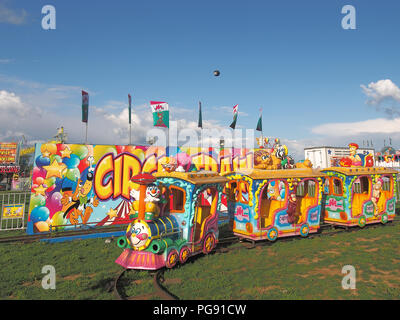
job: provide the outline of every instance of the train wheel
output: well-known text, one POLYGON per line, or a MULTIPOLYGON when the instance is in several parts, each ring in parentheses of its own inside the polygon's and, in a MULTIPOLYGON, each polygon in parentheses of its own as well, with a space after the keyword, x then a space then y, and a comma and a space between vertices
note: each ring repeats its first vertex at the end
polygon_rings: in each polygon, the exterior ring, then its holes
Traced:
POLYGON ((381 216, 381 222, 382 224, 386 224, 388 221, 388 215, 385 213, 384 212, 381 216))
POLYGON ((179 256, 179 260, 181 264, 184 264, 188 259, 191 253, 191 251, 189 247, 187 246, 183 246, 180 251, 179 256))
POLYGON ((209 233, 205 238, 203 244, 203 253, 206 254, 210 253, 214 248, 215 246, 216 240, 215 242, 215 237, 213 233, 209 233))
POLYGON ((359 227, 361 227, 361 228, 365 227, 366 223, 366 218, 363 214, 359 219, 358 222, 359 227))
POLYGON ((303 237, 307 237, 309 234, 309 227, 308 223, 303 224, 300 228, 300 235, 303 237))
POLYGON ((170 251, 167 256, 166 265, 167 268, 172 268, 177 264, 179 257, 177 250, 174 249, 170 251))
POLYGON ((278 238, 278 230, 274 227, 272 227, 269 231, 268 229, 267 236, 268 240, 273 242, 274 241, 278 238))

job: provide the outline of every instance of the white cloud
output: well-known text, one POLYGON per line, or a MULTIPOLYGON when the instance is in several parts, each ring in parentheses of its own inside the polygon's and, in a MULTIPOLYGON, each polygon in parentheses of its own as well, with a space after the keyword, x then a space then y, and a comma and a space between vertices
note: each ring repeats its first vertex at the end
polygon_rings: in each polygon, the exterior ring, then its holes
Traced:
POLYGON ((24 24, 28 15, 27 13, 24 9, 18 10, 9 8, 8 9, 4 3, 0 3, 0 23, 4 23, 18 25, 24 24))
POLYGON ((15 94, 16 93, 5 91, 7 90, 0 90, 0 111, 2 114, 2 118, 8 114, 9 114, 13 113, 19 117, 25 117, 30 110, 31 112, 31 108, 22 102, 20 97, 15 94))
POLYGON ((400 88, 389 79, 380 80, 376 82, 371 82, 368 86, 362 85, 360 86, 369 99, 367 103, 375 105, 380 103, 388 99, 392 99, 400 103, 400 88))
POLYGON ((378 119, 374 119, 356 122, 340 123, 330 123, 319 125, 311 129, 313 133, 322 135, 339 137, 346 136, 350 136, 366 134, 377 134, 381 133, 388 134, 395 133, 399 132, 400 124, 400 118, 391 119, 379 118, 378 119))

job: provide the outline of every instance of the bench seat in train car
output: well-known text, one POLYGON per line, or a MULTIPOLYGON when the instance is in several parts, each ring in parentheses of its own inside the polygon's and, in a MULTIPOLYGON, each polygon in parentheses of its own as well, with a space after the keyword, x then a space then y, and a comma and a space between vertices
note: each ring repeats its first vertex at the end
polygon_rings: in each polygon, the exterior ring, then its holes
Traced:
POLYGON ((371 167, 367 168, 359 167, 334 167, 321 170, 329 176, 325 179, 324 192, 325 196, 324 213, 324 222, 335 225, 364 227, 366 224, 377 223, 386 223, 393 220, 395 216, 396 190, 397 188, 397 171, 393 169, 381 167, 371 167))
POLYGON ((320 224, 323 179, 326 175, 318 170, 309 168, 269 170, 254 169, 254 170, 232 172, 225 175, 230 180, 226 188, 229 205, 230 215, 234 216, 233 233, 240 237, 257 241, 266 239, 273 241, 280 237, 300 235, 305 236, 318 231, 320 224))

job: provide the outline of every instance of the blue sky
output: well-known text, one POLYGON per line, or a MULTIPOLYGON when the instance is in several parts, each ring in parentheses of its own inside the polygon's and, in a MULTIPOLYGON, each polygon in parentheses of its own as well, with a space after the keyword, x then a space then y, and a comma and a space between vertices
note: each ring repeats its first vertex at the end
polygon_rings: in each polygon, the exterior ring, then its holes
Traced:
POLYGON ((230 108, 239 103, 238 128, 255 128, 258 118, 258 110, 262 106, 264 136, 278 137, 300 155, 303 147, 315 145, 344 145, 353 141, 362 145, 364 139, 373 140, 376 148, 383 146, 383 140, 392 137, 392 144, 397 147, 400 135, 396 130, 399 124, 400 78, 398 61, 400 20, 400 1, 377 1, 242 1, 96 1, 24 1, 0 0, 0 108, 6 115, 1 122, 0 140, 15 140, 23 134, 31 140, 44 140, 55 133, 57 126, 64 125, 72 142, 82 142, 83 126, 81 122, 81 88, 90 93, 89 142, 127 144, 127 93, 133 94, 134 142, 143 142, 147 129, 151 128, 150 100, 166 101, 170 104, 172 120, 180 120, 180 127, 196 127, 198 100, 202 101, 205 126, 222 128, 229 126, 232 119, 230 108), (41 8, 49 3, 56 8, 56 30, 42 30, 41 25, 41 8), (341 26, 343 6, 349 4, 356 8, 356 30, 344 30, 341 26), (222 71, 218 78, 212 75, 214 69, 222 71), (12 121, 16 113, 20 120, 12 121))

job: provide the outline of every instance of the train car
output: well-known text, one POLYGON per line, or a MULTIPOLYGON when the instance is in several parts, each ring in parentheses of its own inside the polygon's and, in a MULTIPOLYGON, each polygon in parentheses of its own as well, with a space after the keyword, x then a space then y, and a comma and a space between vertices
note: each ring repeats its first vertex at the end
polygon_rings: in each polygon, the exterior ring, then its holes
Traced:
POLYGON ((233 227, 233 233, 239 237, 255 241, 267 239, 273 241, 280 237, 294 236, 299 235, 305 238, 310 233, 316 233, 320 226, 320 221, 324 172, 309 168, 297 169, 267 170, 256 169, 249 171, 233 172, 225 175, 229 181, 226 190, 228 198, 228 210, 234 218, 233 227))
POLYGON ((131 195, 135 200, 132 205, 131 216, 133 220, 127 230, 125 238, 119 240, 120 246, 126 248, 116 262, 125 268, 130 269, 156 270, 164 267, 173 268, 178 262, 185 263, 189 257, 201 253, 207 254, 212 251, 218 242, 218 218, 221 206, 222 191, 227 179, 214 172, 174 172, 162 172, 140 178, 132 179, 135 183, 142 183, 139 191, 131 190, 131 195))
POLYGON ((378 223, 380 222, 384 224, 394 219, 396 198, 397 181, 396 177, 397 171, 393 169, 381 167, 333 167, 320 170, 327 175, 325 183, 324 190, 326 197, 324 212, 324 221, 329 224, 339 225, 348 227, 355 226, 363 227, 367 224, 378 223))

